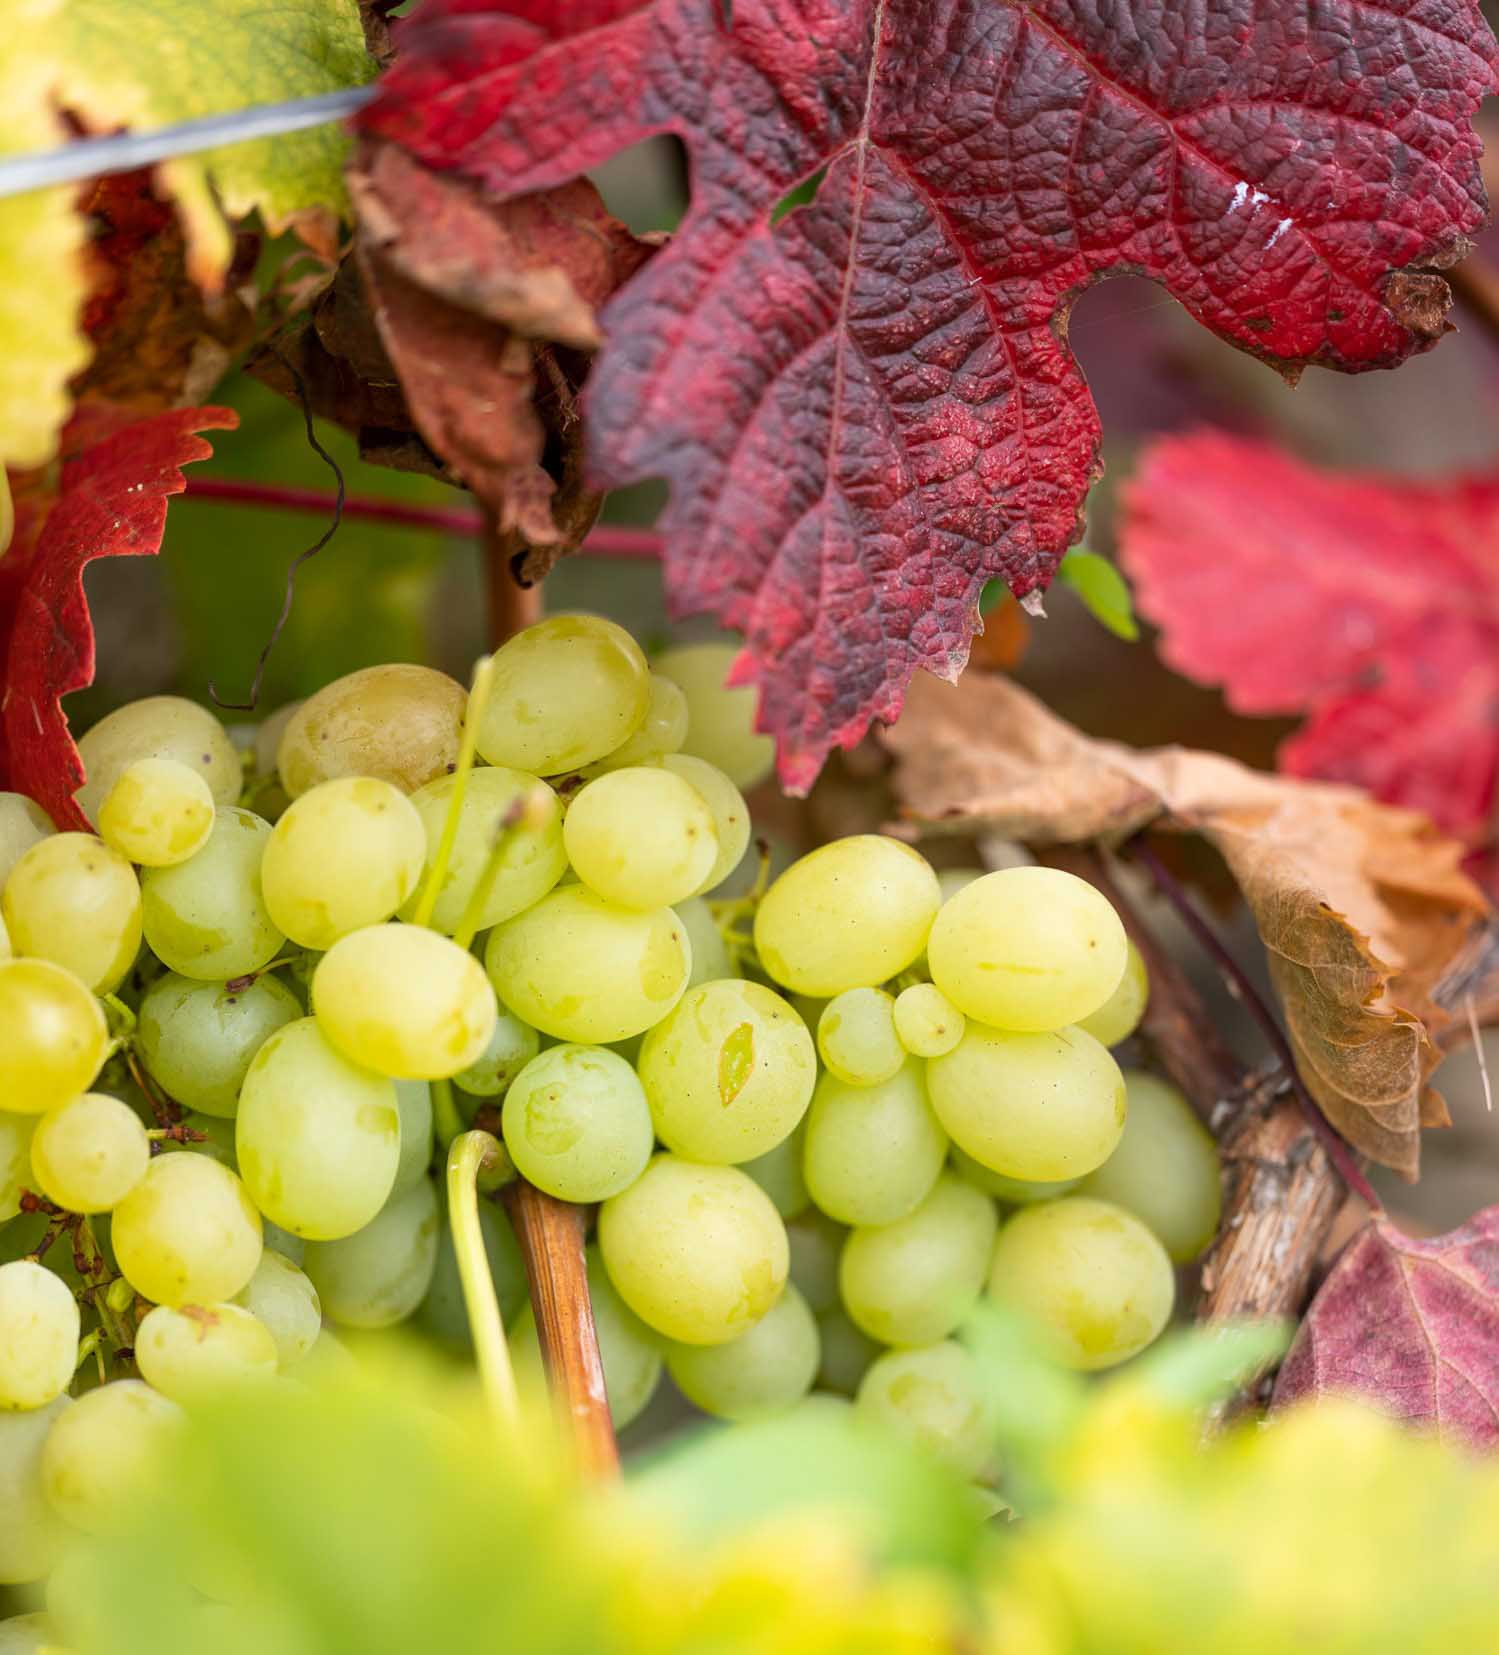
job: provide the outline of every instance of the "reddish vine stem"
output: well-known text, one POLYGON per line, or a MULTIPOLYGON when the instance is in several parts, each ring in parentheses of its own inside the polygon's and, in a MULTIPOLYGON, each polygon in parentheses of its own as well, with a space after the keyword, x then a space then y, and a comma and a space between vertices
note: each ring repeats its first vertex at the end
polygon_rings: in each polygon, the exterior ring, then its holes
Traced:
POLYGON ((539 584, 526 585, 516 578, 513 568, 516 553, 524 549, 515 536, 502 531, 492 514, 486 511, 483 516, 480 538, 486 577, 489 646, 493 650, 542 617, 541 588, 539 584))
POLYGON ((1487 259, 1471 253, 1466 259, 1446 272, 1446 278, 1457 297, 1492 339, 1499 343, 1499 272, 1487 259))

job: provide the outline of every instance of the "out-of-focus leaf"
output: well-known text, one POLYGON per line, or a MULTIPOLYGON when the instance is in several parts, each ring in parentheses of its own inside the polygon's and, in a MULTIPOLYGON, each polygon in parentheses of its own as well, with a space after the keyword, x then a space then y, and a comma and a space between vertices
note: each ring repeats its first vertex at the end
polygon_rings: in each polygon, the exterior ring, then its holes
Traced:
POLYGON ((1112 562, 1079 546, 1067 551, 1058 569, 1058 578, 1073 589, 1096 620, 1117 636, 1130 642, 1138 640, 1139 629, 1135 618, 1128 584, 1112 562))

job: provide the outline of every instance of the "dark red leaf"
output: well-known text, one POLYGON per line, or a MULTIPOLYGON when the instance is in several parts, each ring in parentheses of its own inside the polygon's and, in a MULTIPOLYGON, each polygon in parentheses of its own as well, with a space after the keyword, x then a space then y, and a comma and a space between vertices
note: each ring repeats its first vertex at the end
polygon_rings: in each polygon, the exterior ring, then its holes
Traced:
POLYGON ((1179 0, 733 0, 429 0, 399 33, 400 55, 364 125, 505 195, 552 186, 652 133, 675 132, 691 150, 693 201, 679 237, 603 311, 607 345, 586 394, 593 477, 603 487, 661 474, 671 481, 669 589, 678 612, 711 611, 747 635, 740 674, 762 684, 761 724, 778 736, 784 781, 805 789, 831 744, 851 745, 874 718, 893 719, 916 667, 953 678, 966 660, 983 582, 1002 575, 1018 595, 1045 584, 1071 541, 1097 464, 1098 418, 1066 339, 1066 313, 1080 290, 1109 273, 1150 274, 1222 337, 1293 372, 1308 361, 1352 369, 1396 364, 1443 332, 1447 287, 1428 267, 1451 263, 1486 212, 1469 116, 1493 83, 1492 40, 1475 0, 1222 0, 1188 7, 1179 0), (826 168, 816 199, 772 223, 786 192, 826 168))
POLYGON ((126 422, 119 411, 84 407, 63 435, 63 459, 54 500, 46 510, 43 486, 23 479, 17 491, 17 535, 0 565, 0 786, 27 793, 41 803, 60 827, 89 829, 72 796, 85 777, 60 698, 93 682, 94 634, 83 586, 83 567, 96 557, 157 554, 165 525, 167 498, 185 488, 181 467, 212 454, 198 430, 234 428, 238 416, 223 407, 180 409, 126 422))
POLYGON ((1276 1407, 1329 1392, 1357 1393, 1405 1421, 1435 1427, 1444 1434, 1483 1448, 1499 1447, 1499 1207, 1489 1207, 1452 1233, 1425 1241, 1408 1238, 1386 1221, 1373 1221, 1349 1244, 1316 1296, 1276 1382, 1276 1407))

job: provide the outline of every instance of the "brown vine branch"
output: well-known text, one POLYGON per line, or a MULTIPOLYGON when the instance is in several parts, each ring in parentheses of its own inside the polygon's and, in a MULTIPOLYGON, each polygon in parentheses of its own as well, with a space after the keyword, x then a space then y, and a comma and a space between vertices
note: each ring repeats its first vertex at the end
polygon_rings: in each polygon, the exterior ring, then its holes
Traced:
POLYGON ((515 535, 502 531, 491 513, 485 511, 479 540, 485 568, 489 648, 494 649, 541 618, 542 608, 540 583, 524 584, 515 576, 516 557, 524 552, 524 543, 515 535))
POLYGON ((1444 273, 1457 298, 1493 340, 1499 343, 1499 273, 1489 261, 1480 255, 1472 254, 1444 273))

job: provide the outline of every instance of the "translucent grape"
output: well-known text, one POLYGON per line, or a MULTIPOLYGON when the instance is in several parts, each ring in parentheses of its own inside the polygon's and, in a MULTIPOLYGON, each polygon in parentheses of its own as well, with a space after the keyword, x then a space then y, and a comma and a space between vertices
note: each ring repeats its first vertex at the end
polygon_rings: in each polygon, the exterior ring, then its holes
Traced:
POLYGON ((253 1276, 262 1252, 261 1218, 237 1176, 207 1156, 176 1153, 153 1159, 141 1181, 114 1211, 111 1229, 112 1246, 121 1272, 140 1295, 161 1305, 209 1304, 232 1298, 253 1276))
POLYGON ((302 1384, 338 1383, 346 1381, 359 1370, 357 1361, 344 1341, 325 1325, 319 1333, 310 1351, 289 1372, 302 1384))
POLYGON ((286 702, 269 714, 256 726, 252 749, 256 777, 269 778, 277 774, 277 755, 281 739, 291 720, 305 703, 305 698, 286 702))
POLYGON ((1058 1180, 1085 1175, 1106 1160, 1120 1139, 1127 1113, 1123 1078, 1111 1055, 1091 1036, 1073 1027, 1049 1033, 1011 1033, 970 1022, 962 1042, 948 1055, 928 1061, 927 1082, 933 1108, 952 1139, 980 1163, 1010 1177, 1033 1180, 1058 1180))
POLYGON ((785 1228, 771 1201, 753 1181, 734 1167, 696 1165, 661 1153, 631 1188, 604 1203, 598 1217, 598 1242, 611 1281, 627 1305, 650 1326, 671 1339, 690 1344, 719 1344, 746 1331, 773 1307, 786 1283, 789 1259, 785 1228))
POLYGON ((0 1655, 49 1655, 49 1650, 60 1646, 61 1634, 56 1625, 45 1613, 15 1615, 0 1622, 0 1655))
POLYGON ((710 1345, 671 1343, 666 1350, 666 1366, 678 1388, 689 1401, 710 1414, 736 1421, 765 1417, 786 1411, 809 1392, 819 1367, 820 1347, 817 1323, 801 1294, 789 1283, 771 1309, 749 1330, 731 1341, 710 1345))
POLYGON ((587 1204, 618 1194, 635 1182, 649 1162, 653 1145, 651 1115, 641 1083, 630 1065, 614 1053, 592 1045, 560 1044, 543 1051, 522 1070, 505 1095, 502 1122, 506 1147, 521 1174, 546 1192, 564 1200, 587 1204))
POLYGON ((740 1163, 741 1167, 770 1197, 783 1219, 792 1219, 807 1209, 810 1201, 803 1172, 805 1133, 805 1117, 793 1132, 768 1151, 750 1160, 740 1163))
POLYGON ((880 1356, 883 1347, 867 1335, 848 1315, 841 1305, 836 1305, 817 1317, 821 1350, 818 1384, 844 1396, 854 1397, 871 1364, 880 1356))
POLYGON ((39 1119, 31 1144, 31 1161, 37 1187, 53 1202, 69 1211, 88 1214, 112 1211, 145 1175, 150 1158, 150 1143, 140 1119, 127 1104, 114 1097, 90 1091, 54 1107, 39 1119))
POLYGON ((858 1388, 855 1403, 856 1414, 917 1441, 968 1477, 978 1476, 991 1458, 993 1446, 993 1412, 979 1365, 968 1349, 950 1340, 933 1345, 887 1352, 871 1363, 858 1388))
POLYGON ((75 1368, 81 1328, 79 1308, 69 1287, 52 1271, 27 1258, 0 1265, 0 1409, 29 1410, 46 1407, 70 1385, 75 1368))
POLYGON ((895 1031, 904 1049, 916 1057, 929 1058, 945 1055, 957 1045, 965 1032, 966 1018, 932 983, 917 983, 909 986, 896 996, 894 1008, 895 1031))
POLYGON ((101 806, 125 768, 140 760, 152 758, 173 759, 203 776, 217 805, 231 805, 239 798, 243 777, 240 758, 223 726, 211 712, 194 702, 176 696, 155 696, 129 703, 99 721, 79 739, 78 748, 87 778, 74 797, 88 819, 97 823, 101 806))
POLYGON ((839 1260, 848 1229, 813 1208, 787 1223, 789 1251, 789 1278, 797 1287, 815 1314, 821 1316, 838 1303, 838 1272, 839 1260))
POLYGON ((737 869, 748 847, 751 830, 750 812, 739 790, 724 773, 705 761, 684 753, 664 755, 660 767, 687 783, 701 796, 711 813, 718 842, 718 854, 696 894, 713 891, 737 869))
POLYGON ((142 935, 142 893, 131 863, 88 833, 59 833, 39 841, 16 862, 5 884, 0 904, 15 954, 49 960, 71 972, 95 993, 109 993, 120 983, 136 957, 142 935))
POLYGON ((562 828, 568 860, 581 881, 607 901, 630 909, 652 909, 681 901, 703 887, 717 860, 719 848, 714 818, 700 792, 665 768, 628 767, 608 772, 585 785, 570 802, 562 828))
POLYGON ((411 1190, 392 1200, 370 1224, 344 1239, 309 1244, 304 1261, 305 1272, 318 1292, 324 1313, 345 1326, 368 1329, 388 1328, 415 1313, 431 1286, 438 1250, 440 1218, 438 1201, 431 1180, 424 1179, 411 1190))
POLYGON ((839 1079, 856 1086, 876 1085, 894 1075, 908 1055, 895 1030, 893 997, 878 988, 854 988, 835 995, 822 1010, 817 1027, 817 1047, 827 1068, 839 1079))
POLYGON ((44 809, 24 794, 0 790, 0 888, 2 888, 16 861, 36 843, 56 831, 53 822, 44 809))
POLYGON ((256 1052, 273 1033, 303 1015, 297 997, 273 974, 260 975, 247 985, 233 987, 168 973, 153 982, 140 1003, 137 1032, 138 1049, 148 1071, 167 1094, 188 1109, 230 1119, 237 1112, 239 1092, 256 1052))
POLYGON ((489 764, 510 766, 539 775, 555 775, 587 765, 616 749, 643 724, 650 702, 649 671, 639 646, 622 627, 594 615, 554 615, 518 633, 494 653, 492 689, 478 726, 478 750, 489 764))
POLYGON ((1003 1224, 995 1250, 989 1289, 992 1296, 1030 1315, 1048 1334, 1057 1359, 1072 1367, 1091 1371, 1116 1365, 1147 1347, 1164 1330, 1173 1306, 1175 1282, 1172 1264, 1162 1244, 1137 1217, 1112 1204, 1077 1195, 1020 1210, 1003 1224))
POLYGON ((157 957, 174 972, 199 980, 219 982, 256 972, 274 957, 284 940, 265 907, 260 884, 260 863, 272 830, 268 821, 237 807, 219 809, 210 838, 198 852, 177 866, 147 870, 142 877, 146 940, 157 957))
POLYGON ((1077 1021, 1077 1025, 1092 1035, 1107 1047, 1116 1046, 1135 1032, 1141 1021, 1149 998, 1149 980, 1144 960, 1134 943, 1128 940, 1125 972, 1109 999, 1095 1011, 1077 1021))
POLYGON ((799 993, 830 997, 850 988, 875 985, 907 968, 921 954, 940 901, 936 876, 922 857, 907 845, 878 835, 859 835, 833 841, 800 858, 769 887, 756 912, 753 936, 762 967, 778 982, 799 993))
POLYGON ((695 897, 690 897, 672 906, 689 940, 692 961, 688 987, 692 988, 702 983, 735 975, 734 965, 717 921, 705 900, 695 897))
POLYGON ((532 908, 494 929, 486 947, 485 963, 498 997, 528 1024, 559 1039, 594 1045, 628 1039, 660 1021, 681 998, 690 970, 690 946, 683 926, 668 906, 644 913, 616 908, 580 884, 554 889, 532 908))
POLYGON ((430 1083, 423 1081, 399 1080, 394 1083, 400 1119, 400 1158, 391 1191, 392 1196, 405 1193, 425 1177, 430 1169, 433 1144, 433 1110, 430 1083))
POLYGON ((682 689, 671 679, 653 671, 649 677, 649 699, 645 717, 638 729, 617 748, 589 767, 590 773, 649 763, 666 754, 679 751, 687 734, 689 718, 688 703, 682 689))
POLYGON ((365 776, 388 781, 407 794, 451 770, 457 761, 467 697, 464 687, 445 674, 421 665, 394 663, 361 669, 334 681, 305 701, 287 723, 277 750, 277 765, 284 788, 294 799, 322 782, 344 776, 365 776))
MULTIPOLYGON (((418 1312, 417 1320, 425 1331, 450 1346, 465 1351, 472 1345, 467 1312, 449 1226, 442 1214, 438 1248, 432 1279, 418 1312)), ((503 1213, 489 1202, 479 1202, 479 1222, 489 1268, 503 1319, 511 1324, 528 1302, 528 1287, 523 1259, 513 1230, 503 1213)))
POLYGON ((1077 1189, 1080 1179, 1048 1180, 1027 1180, 1009 1177, 982 1165, 954 1143, 951 1150, 952 1167, 959 1177, 1006 1205, 1028 1205, 1056 1198, 1077 1189))
POLYGON ((299 1266, 305 1251, 305 1239, 281 1228, 271 1220, 263 1218, 263 1250, 275 1250, 294 1264, 299 1266))
POLYGON ((651 1029, 642 1044, 638 1065, 658 1137, 669 1149, 698 1162, 735 1163, 763 1155, 788 1136, 805 1114, 816 1079, 816 1058, 805 1026, 782 996, 744 979, 723 979, 689 990, 668 1017, 651 1029))
POLYGON ((8 929, 5 924, 2 913, 0 916, 0 962, 14 957, 14 951, 11 944, 8 929))
POLYGON ((184 860, 203 846, 212 829, 216 807, 213 795, 201 771, 170 758, 146 758, 131 763, 121 773, 106 796, 97 817, 101 839, 130 862, 148 866, 168 866, 184 860))
POLYGON ((104 1060, 108 1042, 107 1024, 100 1004, 74 974, 46 960, 18 959, 0 962, 0 1026, 5 1036, 0 1042, 0 1097, 10 1112, 38 1115, 86 1089, 96 1076, 104 1060))
POLYGON ((247 1309, 233 1303, 177 1308, 161 1305, 148 1312, 138 1326, 134 1346, 136 1363, 142 1376, 155 1390, 177 1402, 192 1405, 230 1386, 270 1377, 277 1372, 277 1345, 269 1330, 247 1309))
POLYGON ((465 1092, 477 1097, 490 1098, 502 1096, 522 1069, 536 1056, 541 1046, 538 1032, 501 1005, 493 1034, 480 1057, 454 1077, 455 1084, 465 1092))
POLYGON ((1025 1032, 1043 1032, 1062 1028, 1099 1009, 1114 992, 1125 970, 1128 943, 1122 924, 1107 898, 1088 882, 1062 870, 1029 865, 991 873, 965 887, 945 903, 932 928, 926 951, 932 980, 965 1015, 989 1026, 1025 1032))
POLYGON ((1123 1135, 1110 1157, 1084 1181, 1078 1193, 1111 1203, 1133 1214, 1152 1230, 1177 1264, 1196 1258, 1215 1237, 1221 1213, 1220 1158, 1213 1138, 1179 1090, 1154 1076, 1138 1071, 1125 1071, 1128 1111, 1123 1135))
POLYGON ((755 732, 756 692, 751 686, 729 687, 725 681, 741 647, 732 643, 708 643, 665 651, 655 660, 656 669, 682 687, 690 717, 682 751, 710 762, 730 776, 737 786, 746 791, 770 776, 775 755, 772 737, 755 732))
POLYGON ((273 924, 291 940, 309 949, 324 951, 352 931, 389 919, 415 891, 425 863, 427 844, 422 818, 410 800, 391 783, 369 777, 342 777, 311 788, 294 800, 277 822, 265 846, 260 870, 262 894, 273 924))
POLYGON ((308 1276, 289 1258, 268 1244, 253 1276, 233 1302, 250 1312, 272 1337, 278 1363, 284 1369, 308 1354, 317 1338, 321 1327, 321 1308, 318 1293, 308 1276))
POLYGON ((56 1421, 73 1402, 65 1393, 44 1407, 22 1412, 0 1411, 0 1586, 26 1583, 42 1578, 53 1565, 65 1541, 66 1531, 45 1497, 42 1475, 42 1449, 56 1421))
POLYGON ((19 1213, 21 1191, 32 1187, 30 1152, 31 1141, 37 1122, 37 1116, 0 1111, 0 1224, 19 1213))
POLYGON ((330 1045, 316 1020, 308 1017, 288 1025, 268 1038, 252 1062, 242 1090, 237 1123, 237 1151, 242 1176, 258 1208, 279 1227, 308 1239, 327 1240, 349 1235, 370 1222, 389 1198, 401 1161, 401 1120, 394 1082, 348 1061, 330 1045))
POLYGON ((906 1217, 885 1226, 854 1228, 843 1249, 839 1272, 841 1299, 852 1320, 873 1338, 886 1345, 915 1346, 937 1343, 958 1328, 972 1311, 988 1278, 998 1219, 991 1199, 950 1173, 942 1175, 926 1198, 906 1217))
POLYGON ((888 1224, 906 1215, 928 1194, 940 1173, 949 1144, 928 1100, 920 1062, 910 1058, 892 1078, 874 1087, 853 1087, 826 1073, 817 1083, 807 1121, 804 1174, 812 1199, 825 1214, 847 1224, 888 1224))
POLYGON ((186 1418, 179 1406, 140 1380, 123 1378, 88 1392, 56 1419, 41 1452, 41 1475, 46 1496, 54 1511, 76 1529, 92 1534, 117 1533, 138 1512, 143 1497, 168 1465, 186 1418))

